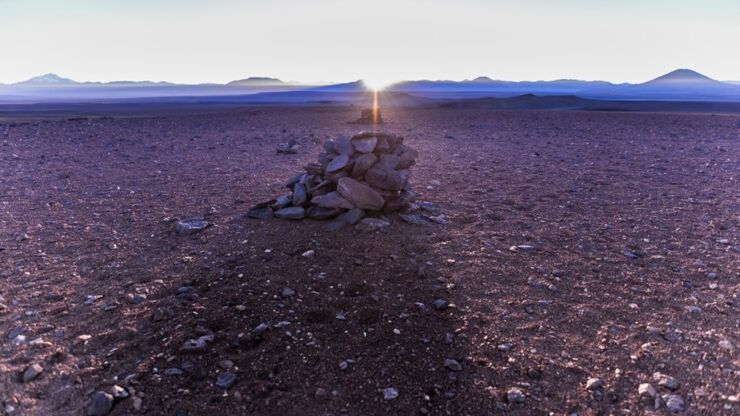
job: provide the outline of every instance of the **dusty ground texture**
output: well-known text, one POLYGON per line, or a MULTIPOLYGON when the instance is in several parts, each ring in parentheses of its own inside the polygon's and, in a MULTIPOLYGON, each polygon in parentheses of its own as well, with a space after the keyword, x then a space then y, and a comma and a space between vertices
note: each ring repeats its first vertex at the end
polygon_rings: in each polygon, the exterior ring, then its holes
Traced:
POLYGON ((146 117, 0 122, 0 401, 14 415, 81 415, 89 408, 91 393, 122 385, 133 397, 117 400, 110 414, 183 415, 236 414, 273 415, 550 415, 667 414, 666 404, 638 396, 638 385, 650 382, 659 396, 680 395, 685 415, 736 415, 740 410, 739 235, 740 116, 428 109, 384 110, 385 130, 401 134, 421 154, 412 179, 421 198, 439 204, 451 221, 449 225, 415 226, 394 220, 391 227, 369 234, 350 228, 328 233, 323 222, 245 219, 246 208, 283 192, 283 182, 317 156, 324 139, 356 132, 357 109, 318 108, 258 108, 146 117), (176 235, 174 220, 202 214, 214 225, 195 235, 176 235), (297 155, 276 155, 275 145, 294 137, 303 144, 297 155), (213 334, 203 351, 189 354, 179 350, 187 340, 213 334), (674 392, 652 380, 657 371, 680 382, 674 392), (227 371, 237 378, 227 390, 216 385, 217 376, 227 371), (36 362, 44 372, 23 383, 24 371, 36 362), (431 304, 442 297, 453 306, 436 311, 431 304), (396 399, 383 399, 387 388, 397 389, 396 399), (296 291, 294 296, 280 296, 286 286, 296 291), (257 336, 254 330, 263 323, 270 328, 257 336))

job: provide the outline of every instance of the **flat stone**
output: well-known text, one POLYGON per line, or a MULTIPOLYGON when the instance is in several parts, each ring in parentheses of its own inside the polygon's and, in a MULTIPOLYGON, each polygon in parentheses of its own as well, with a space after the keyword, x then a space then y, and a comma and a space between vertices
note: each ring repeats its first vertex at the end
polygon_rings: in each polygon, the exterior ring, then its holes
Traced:
POLYGON ((142 294, 134 293, 130 293, 126 295, 126 300, 131 304, 139 304, 143 303, 147 299, 146 295, 142 294))
POLYGON ((302 219, 305 217, 305 209, 302 207, 287 207, 274 212, 275 218, 295 220, 302 219))
POLYGON ((129 397, 129 392, 123 387, 117 385, 113 385, 110 390, 110 392, 114 399, 119 400, 121 400, 129 397))
POLYGON ((370 232, 379 230, 386 227, 390 225, 388 221, 378 218, 364 218, 356 225, 357 229, 370 232))
POLYGON ((288 298, 293 296, 297 293, 292 288, 286 287, 282 289, 281 293, 281 297, 284 298, 288 298))
POLYGON ((337 216, 343 212, 343 209, 339 208, 326 208, 314 205, 310 207, 306 210, 306 217, 317 220, 325 220, 333 218, 337 216))
POLYGON ((187 353, 200 353, 206 350, 207 346, 209 342, 213 341, 214 337, 213 335, 205 335, 198 338, 186 341, 180 349, 180 352, 187 353))
POLYGON ((338 193, 338 192, 334 191, 328 193, 324 195, 315 196, 311 199, 311 203, 326 208, 339 208, 350 209, 355 208, 353 204, 338 193))
POLYGON ((293 192, 292 201, 292 205, 297 206, 295 207, 302 206, 306 202, 308 197, 306 187, 304 184, 300 183, 295 185, 293 192))
POLYGON ((377 188, 395 191, 401 190, 404 186, 405 180, 404 176, 399 172, 377 164, 367 171, 365 175, 365 181, 369 184, 377 188))
POLYGON ((381 154, 379 159, 378 164, 383 166, 389 169, 396 169, 400 161, 400 157, 396 155, 390 154, 381 154))
POLYGON ((274 203, 271 208, 274 210, 277 210, 290 206, 292 202, 292 193, 290 194, 284 195, 277 197, 274 203))
POLYGON ((353 166, 352 173, 351 173, 353 177, 358 177, 362 175, 367 171, 375 164, 378 159, 373 153, 368 153, 360 156, 356 159, 353 166))
POLYGON ((350 160, 349 155, 345 154, 341 154, 330 161, 326 168, 326 172, 329 173, 335 172, 340 170, 347 166, 350 160))
POLYGON ((269 219, 273 217, 273 210, 269 207, 253 207, 248 210, 247 215, 248 218, 264 220, 269 219))
POLYGON ((114 399, 112 395, 106 392, 98 391, 93 394, 91 398, 91 403, 86 412, 87 416, 104 416, 110 413, 113 407, 114 399))
POLYGON ((371 136, 373 137, 352 138, 351 142, 357 152, 364 153, 372 153, 376 146, 378 141, 377 137, 371 136))
POLYGON ((28 383, 38 377, 44 370, 42 366, 37 363, 33 363, 24 371, 22 379, 24 383, 28 383))
POLYGON ((351 178, 345 177, 338 180, 337 190, 342 196, 358 208, 369 210, 381 210, 385 202, 382 196, 370 187, 351 178))
POLYGON ((235 383, 237 378, 236 374, 228 371, 224 371, 217 376, 216 385, 217 386, 223 389, 228 389, 232 387, 235 383))
POLYGON ((261 323, 251 331, 256 335, 260 335, 264 333, 269 330, 269 325, 268 325, 265 323, 261 323))
POLYGON ((177 221, 176 226, 176 232, 179 234, 192 234, 202 230, 206 228, 208 224, 202 217, 193 218, 177 221))
POLYGON ((340 137, 335 140, 333 146, 335 152, 341 155, 350 155, 354 152, 354 148, 351 141, 348 137, 340 137))
POLYGON ((420 225, 430 224, 430 220, 423 216, 415 214, 399 214, 399 216, 403 221, 411 224, 420 225))
POLYGON ((354 225, 360 222, 365 214, 364 210, 358 208, 354 208, 340 215, 334 220, 329 224, 328 228, 335 231, 340 229, 348 225, 354 225))

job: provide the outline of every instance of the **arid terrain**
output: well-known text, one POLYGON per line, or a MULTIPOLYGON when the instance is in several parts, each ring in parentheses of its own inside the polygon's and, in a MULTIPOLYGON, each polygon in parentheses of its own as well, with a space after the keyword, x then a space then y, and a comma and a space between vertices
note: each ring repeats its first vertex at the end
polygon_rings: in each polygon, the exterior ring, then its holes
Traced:
POLYGON ((411 225, 392 217, 392 225, 372 233, 351 228, 329 231, 323 221, 252 220, 244 216, 249 207, 283 193, 286 181, 321 151, 323 140, 357 132, 358 108, 321 106, 251 107, 96 117, 14 118, 6 113, 0 123, 0 400, 7 415, 85 415, 96 391, 118 392, 110 415, 619 415, 670 414, 669 408, 684 415, 737 415, 740 411, 740 185, 740 115, 717 115, 544 111, 501 111, 471 108, 383 109, 384 131, 401 135, 420 153, 411 180, 420 198, 440 206, 449 224, 411 225), (202 215, 212 226, 190 236, 175 233, 176 220, 202 215), (294 139, 301 145, 297 154, 277 154, 275 145, 294 139), (195 352, 181 349, 192 338, 202 340, 195 352), (434 307, 441 298, 449 307, 434 307))

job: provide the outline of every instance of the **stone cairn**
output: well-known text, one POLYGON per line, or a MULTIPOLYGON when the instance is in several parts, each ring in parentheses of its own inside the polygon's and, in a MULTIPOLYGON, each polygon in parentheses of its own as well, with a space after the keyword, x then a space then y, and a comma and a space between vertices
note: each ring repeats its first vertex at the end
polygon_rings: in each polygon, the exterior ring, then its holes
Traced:
POLYGON ((305 172, 294 176, 285 184, 291 192, 250 208, 247 217, 261 219, 275 218, 294 220, 307 218, 319 220, 333 220, 328 228, 336 229, 355 224, 362 228, 371 229, 381 228, 389 224, 385 215, 398 212, 403 220, 412 223, 445 222, 444 217, 435 206, 427 202, 415 202, 416 195, 411 189, 409 182, 410 173, 409 168, 415 164, 418 152, 404 144, 402 137, 386 133, 364 132, 350 137, 341 137, 334 140, 328 140, 323 143, 324 151, 318 156, 318 161, 305 166, 305 172))
POLYGON ((380 109, 377 109, 377 121, 374 117, 373 109, 363 109, 359 118, 351 122, 350 124, 370 124, 375 125, 380 124, 384 124, 380 111, 380 109))

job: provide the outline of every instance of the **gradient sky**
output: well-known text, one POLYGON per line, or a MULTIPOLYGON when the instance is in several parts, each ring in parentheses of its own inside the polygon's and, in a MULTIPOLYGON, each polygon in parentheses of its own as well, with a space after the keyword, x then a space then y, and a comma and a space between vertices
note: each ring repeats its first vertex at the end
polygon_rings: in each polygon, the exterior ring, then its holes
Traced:
POLYGON ((620 82, 642 82, 677 68, 691 68, 720 80, 740 80, 740 0, 449 0, 383 0, 361 1, 339 0, 206 0, 0 0, 0 83, 15 82, 48 72, 84 81, 139 80, 165 80, 184 83, 223 82, 253 76, 269 76, 298 81, 348 81, 363 78, 380 82, 404 79, 465 79, 484 75, 499 79, 524 80, 571 78, 620 82))

